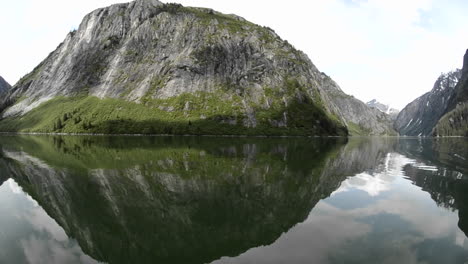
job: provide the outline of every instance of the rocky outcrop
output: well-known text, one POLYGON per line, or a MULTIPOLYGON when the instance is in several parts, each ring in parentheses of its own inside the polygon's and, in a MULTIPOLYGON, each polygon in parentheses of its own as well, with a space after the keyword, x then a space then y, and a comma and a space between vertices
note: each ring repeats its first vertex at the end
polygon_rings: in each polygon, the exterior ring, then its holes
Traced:
POLYGON ((462 71, 458 70, 441 75, 434 84, 433 89, 429 92, 418 98, 406 106, 399 114, 395 122, 394 126, 401 136, 428 136, 432 135, 432 131, 439 120, 446 112, 450 105, 451 99, 456 96, 456 87, 460 80, 462 71))
POLYGON ((399 113, 399 110, 394 108, 392 108, 388 105, 386 105, 377 101, 378 100, 374 99, 366 103, 366 105, 372 108, 374 108, 384 113, 388 114, 391 120, 396 120, 397 117, 399 113))
POLYGON ((11 89, 11 87, 9 83, 7 83, 0 75, 0 94, 6 93, 7 91, 11 89))
POLYGON ((69 33, 64 42, 30 73, 19 81, 0 105, 3 120, 0 124, 0 130, 40 132, 131 133, 166 134, 250 134, 303 135, 347 135, 346 123, 362 133, 373 134, 384 134, 391 130, 379 114, 369 109, 361 102, 344 94, 332 80, 317 69, 307 56, 282 39, 271 29, 253 24, 238 16, 222 14, 210 9, 186 7, 176 4, 164 4, 156 0, 138 0, 127 4, 119 4, 97 10, 87 15, 77 30, 69 33))

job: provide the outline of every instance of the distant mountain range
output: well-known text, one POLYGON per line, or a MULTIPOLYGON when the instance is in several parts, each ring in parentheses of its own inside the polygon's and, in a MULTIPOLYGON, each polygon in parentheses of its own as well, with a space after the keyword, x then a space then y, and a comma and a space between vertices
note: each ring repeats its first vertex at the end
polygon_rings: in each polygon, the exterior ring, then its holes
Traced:
POLYGON ((380 111, 389 115, 392 120, 395 120, 398 115, 400 111, 398 109, 392 108, 390 106, 379 102, 375 99, 372 100, 366 103, 369 107, 377 109, 380 111))

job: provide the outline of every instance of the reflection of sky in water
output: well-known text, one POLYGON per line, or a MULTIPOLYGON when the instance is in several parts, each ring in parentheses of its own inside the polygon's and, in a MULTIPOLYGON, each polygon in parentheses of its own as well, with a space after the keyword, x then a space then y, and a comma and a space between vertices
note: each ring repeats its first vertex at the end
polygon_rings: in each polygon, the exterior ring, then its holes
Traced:
POLYGON ((65 232, 29 195, 25 194, 14 180, 9 179, 0 186, 0 224, 1 228, 0 232, 0 259, 6 263, 24 263, 39 264, 48 263, 52 264, 59 263, 97 263, 88 256, 84 254, 76 241, 68 238, 65 232))
POLYGON ((430 167, 395 153, 390 153, 384 163, 373 171, 362 173, 349 178, 328 198, 319 202, 304 222, 297 225, 282 236, 272 245, 254 248, 235 258, 223 257, 215 263, 364 263, 464 263, 468 260, 468 240, 458 226, 458 216, 456 212, 437 206, 428 194, 405 178, 403 167, 410 164, 420 169, 432 169, 430 167))

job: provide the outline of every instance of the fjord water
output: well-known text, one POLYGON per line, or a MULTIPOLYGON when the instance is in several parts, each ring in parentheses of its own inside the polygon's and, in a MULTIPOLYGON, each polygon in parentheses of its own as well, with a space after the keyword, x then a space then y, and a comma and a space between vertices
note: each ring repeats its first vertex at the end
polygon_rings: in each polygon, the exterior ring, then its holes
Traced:
POLYGON ((282 139, 248 138, 31 136, 1 136, 0 144, 0 263, 463 263, 468 261, 468 186, 468 140, 461 138, 427 139, 415 138, 296 138, 282 139))

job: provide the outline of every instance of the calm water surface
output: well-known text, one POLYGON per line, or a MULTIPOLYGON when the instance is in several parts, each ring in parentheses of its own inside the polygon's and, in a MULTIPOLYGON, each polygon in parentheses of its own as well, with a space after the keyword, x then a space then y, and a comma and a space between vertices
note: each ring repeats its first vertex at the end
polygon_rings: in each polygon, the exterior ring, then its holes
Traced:
POLYGON ((331 263, 468 263, 468 139, 368 138, 338 139, 280 139, 155 137, 1 136, 0 144, 0 263, 331 263))

